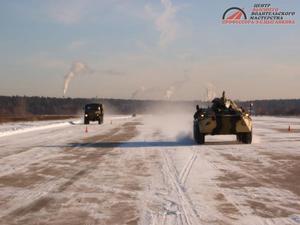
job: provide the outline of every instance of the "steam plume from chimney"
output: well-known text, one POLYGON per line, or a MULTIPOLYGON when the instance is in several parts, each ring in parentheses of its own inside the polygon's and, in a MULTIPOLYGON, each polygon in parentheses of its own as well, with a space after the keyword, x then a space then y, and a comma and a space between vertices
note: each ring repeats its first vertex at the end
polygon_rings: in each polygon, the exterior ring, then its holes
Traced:
POLYGON ((143 93, 146 89, 144 86, 142 86, 140 87, 132 93, 131 98, 132 99, 136 98, 139 94, 143 93))
POLYGON ((164 97, 169 100, 174 94, 175 92, 176 91, 182 87, 188 80, 189 82, 189 76, 187 75, 185 75, 183 79, 178 81, 173 82, 169 87, 165 90, 164 97))
POLYGON ((212 101, 216 96, 216 86, 211 83, 206 83, 206 94, 205 98, 207 98, 204 100, 208 101, 212 101))
POLYGON ((89 74, 93 72, 85 63, 77 61, 78 62, 73 62, 68 73, 65 75, 64 84, 63 94, 65 95, 68 89, 70 83, 72 79, 76 76, 80 75, 89 74))

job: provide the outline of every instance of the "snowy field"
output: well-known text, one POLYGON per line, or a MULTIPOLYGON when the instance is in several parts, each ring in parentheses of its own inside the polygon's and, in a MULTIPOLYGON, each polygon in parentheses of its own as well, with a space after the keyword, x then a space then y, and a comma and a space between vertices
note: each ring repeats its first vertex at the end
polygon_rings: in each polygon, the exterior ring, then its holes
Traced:
POLYGON ((300 118, 254 117, 254 137, 251 145, 237 143, 234 136, 208 136, 205 145, 195 145, 191 137, 192 122, 189 115, 161 116, 107 116, 103 125, 93 123, 87 126, 78 120, 13 123, 0 124, 0 224, 73 224, 101 224, 180 225, 223 224, 275 225, 300 224, 300 118))

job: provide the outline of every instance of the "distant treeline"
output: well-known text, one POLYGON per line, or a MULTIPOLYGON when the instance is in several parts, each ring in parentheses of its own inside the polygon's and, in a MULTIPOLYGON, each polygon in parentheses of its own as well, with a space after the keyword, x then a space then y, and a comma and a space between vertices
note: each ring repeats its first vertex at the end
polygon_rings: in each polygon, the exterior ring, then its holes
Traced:
MULTIPOLYGON (((12 96, 0 96, 0 115, 18 116, 31 115, 72 115, 81 114, 83 110, 83 106, 88 103, 104 103, 105 111, 109 113, 122 114, 131 114, 135 113, 139 114, 143 113, 179 111, 178 110, 190 112, 194 111, 196 104, 205 105, 208 103, 192 101, 168 101, 146 100, 136 100, 114 99, 104 99, 94 98, 90 99, 84 98, 64 98, 42 97, 12 96)), ((256 115, 284 115, 289 116, 300 115, 300 99, 296 99, 292 100, 258 100, 252 101, 256 115)), ((247 109, 250 104, 249 100, 245 102, 239 102, 237 103, 247 109)))
POLYGON ((252 102, 254 106, 254 110, 256 115, 270 115, 281 116, 279 115, 288 116, 293 116, 300 115, 300 99, 283 99, 281 100, 257 100, 253 101, 241 102, 240 103, 243 107, 248 108, 251 102, 252 102))
POLYGON ((171 111, 178 110, 178 107, 185 110, 192 111, 197 103, 189 101, 168 101, 146 100, 133 100, 119 99, 83 98, 64 98, 42 97, 13 96, 12 96, 0 96, 0 115, 13 115, 17 116, 32 115, 71 115, 82 114, 84 105, 88 103, 103 103, 105 112, 113 114, 131 114, 135 113, 139 114, 146 113, 150 113, 154 111, 161 111, 162 106, 167 111, 171 111))

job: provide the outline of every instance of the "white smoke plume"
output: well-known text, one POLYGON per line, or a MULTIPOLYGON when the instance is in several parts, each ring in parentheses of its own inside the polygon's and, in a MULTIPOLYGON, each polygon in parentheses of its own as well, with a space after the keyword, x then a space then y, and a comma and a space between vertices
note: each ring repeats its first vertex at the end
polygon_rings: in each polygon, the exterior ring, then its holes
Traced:
POLYGON ((133 92, 132 91, 131 98, 132 99, 134 99, 138 97, 146 97, 144 96, 151 97, 156 96, 159 98, 163 97, 168 100, 174 95, 175 91, 181 88, 189 79, 189 78, 186 74, 183 79, 174 82, 166 88, 156 87, 149 87, 141 86, 133 92))
POLYGON ((147 97, 154 98, 152 97, 159 95, 157 96, 161 96, 161 93, 163 93, 164 89, 157 87, 148 87, 142 86, 140 87, 133 92, 131 96, 131 99, 135 99, 139 97, 147 97))
POLYGON ((80 75, 84 75, 89 74, 94 72, 85 64, 86 63, 76 61, 78 62, 73 62, 73 63, 70 68, 69 72, 65 75, 64 83, 64 87, 63 94, 65 95, 68 89, 70 83, 72 79, 76 76, 80 75))
POLYGON ((136 97, 145 91, 147 89, 143 86, 140 87, 132 93, 131 98, 132 99, 136 98, 136 97))
POLYGON ((217 93, 216 86, 211 83, 206 83, 205 87, 206 85, 205 100, 206 101, 212 101, 216 96, 216 91, 217 93))
POLYGON ((173 86, 171 86, 166 89, 164 97, 169 100, 173 95, 175 91, 175 87, 173 86))
POLYGON ((187 75, 185 75, 183 79, 178 81, 176 81, 169 86, 165 91, 164 93, 164 97, 169 100, 174 94, 175 92, 176 91, 182 87, 185 83, 189 81, 189 76, 187 75))

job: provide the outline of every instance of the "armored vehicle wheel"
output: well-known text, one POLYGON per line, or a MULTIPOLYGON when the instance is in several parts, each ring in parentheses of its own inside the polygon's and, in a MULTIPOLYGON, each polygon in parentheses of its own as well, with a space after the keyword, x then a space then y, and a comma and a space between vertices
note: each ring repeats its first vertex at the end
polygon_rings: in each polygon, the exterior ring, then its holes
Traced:
POLYGON ((194 139, 197 144, 204 144, 205 142, 205 134, 204 134, 199 131, 199 126, 198 128, 197 124, 194 124, 194 130, 193 128, 194 132, 193 131, 194 135, 194 139))
POLYGON ((237 134, 236 137, 237 141, 240 142, 242 141, 242 134, 237 134))
POLYGON ((241 139, 241 141, 245 144, 251 144, 252 142, 252 132, 248 132, 250 133, 246 133, 242 134, 241 139))
POLYGON ((84 120, 84 124, 89 124, 89 120, 85 118, 84 120))

